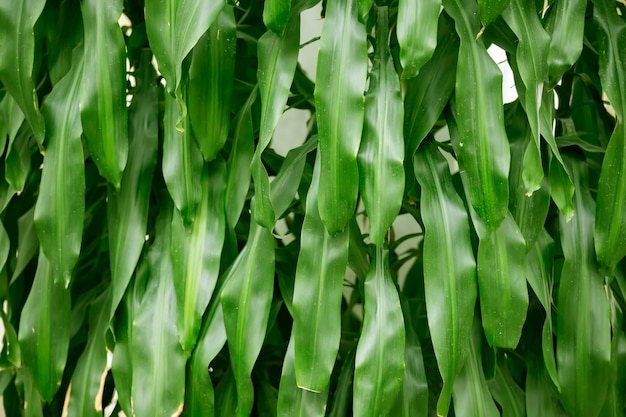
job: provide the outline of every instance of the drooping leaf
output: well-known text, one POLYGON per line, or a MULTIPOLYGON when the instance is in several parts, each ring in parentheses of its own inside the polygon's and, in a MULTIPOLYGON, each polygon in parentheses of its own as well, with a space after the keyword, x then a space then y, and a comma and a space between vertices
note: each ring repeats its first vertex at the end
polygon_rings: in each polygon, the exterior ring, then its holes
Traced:
POLYGON ((211 361, 215 358, 226 342, 226 335, 223 318, 223 311, 220 303, 216 299, 215 308, 210 308, 200 334, 198 344, 191 357, 189 364, 190 373, 188 372, 185 394, 185 414, 191 417, 213 417, 215 414, 215 401, 213 384, 209 373, 213 370, 210 366, 211 361))
POLYGON ((603 279, 597 270, 593 240, 595 206, 589 190, 587 167, 583 162, 571 159, 568 165, 572 173, 576 190, 574 197, 575 216, 568 222, 563 213, 559 217, 562 250, 565 258, 561 275, 557 304, 556 349, 559 380, 561 385, 561 400, 566 410, 574 416, 598 416, 607 393, 611 348, 610 310, 603 279))
POLYGON ((295 371, 294 342, 293 335, 290 339, 283 365, 278 395, 277 414, 278 417, 322 417, 325 415, 329 391, 328 386, 324 391, 319 393, 303 389, 297 386, 295 371))
POLYGON ((377 40, 373 66, 370 76, 369 89, 365 98, 365 111, 363 136, 358 155, 358 163, 361 195, 370 221, 370 238, 378 247, 383 245, 388 230, 399 213, 404 191, 404 171, 403 167, 404 151, 403 128, 404 111, 398 76, 395 70, 388 42, 389 21, 388 7, 377 7, 378 17, 376 28, 377 40))
POLYGON ((70 290, 55 284, 53 267, 48 261, 44 254, 40 251, 38 261, 37 271, 32 287, 21 314, 19 329, 19 340, 23 363, 32 375, 33 381, 44 401, 50 401, 60 386, 67 358, 70 339, 70 290))
POLYGON ((477 296, 476 265, 470 238, 469 220, 461 199, 455 191, 447 163, 434 143, 424 144, 414 159, 415 175, 422 188, 420 204, 421 213, 425 228, 424 247, 424 277, 425 297, 430 332, 438 366, 444 383, 438 402, 437 411, 439 415, 447 416, 455 377, 463 365, 469 348, 468 341, 472 325, 471 320, 477 296))
POLYGON ((605 154, 599 181, 596 211, 595 244, 599 263, 610 275, 615 266, 626 254, 626 127, 623 120, 626 115, 626 78, 623 70, 626 65, 626 24, 615 11, 615 3, 603 0, 594 0, 594 18, 599 27, 598 33, 599 47, 604 53, 600 54, 599 73, 603 89, 616 113, 617 122, 605 154))
POLYGON ((169 192, 176 207, 181 212, 185 224, 190 225, 195 218, 197 207, 200 201, 202 191, 198 180, 202 172, 203 158, 188 126, 189 117, 185 118, 183 124, 185 128, 182 132, 176 127, 177 115, 177 105, 175 100, 166 93, 164 99, 165 110, 163 122, 163 153, 162 166, 163 176, 169 192))
POLYGON ((225 194, 227 223, 230 228, 234 228, 241 214, 249 188, 251 178, 250 165, 254 151, 254 142, 253 129, 251 115, 251 108, 257 96, 257 89, 255 88, 251 93, 234 120, 233 144, 229 158, 227 162, 227 170, 228 174, 225 194))
POLYGON ((402 385, 405 363, 405 332, 403 315, 397 290, 392 280, 388 262, 389 249, 377 247, 364 284, 364 311, 363 326, 357 347, 354 380, 354 389, 353 404, 354 416, 363 417, 373 417, 387 415, 393 406, 402 385))
MULTIPOLYGON (((145 18, 147 35, 156 58, 160 72, 167 82, 167 88, 172 97, 175 93, 179 101, 179 106, 184 104, 180 95, 179 86, 183 78, 182 62, 201 37, 209 28, 225 5, 225 0, 146 0, 145 5, 145 18)), ((180 116, 185 117, 185 112, 180 116)))
POLYGON ((184 402, 185 376, 185 367, 186 357, 178 341, 176 323, 176 297, 173 281, 172 261, 170 254, 171 240, 172 204, 166 199, 157 220, 155 240, 146 259, 148 263, 147 288, 139 306, 133 311, 131 360, 132 366, 132 396, 131 405, 133 414, 139 416, 171 416, 182 411, 184 402))
POLYGON ((345 0, 328 2, 320 44, 315 91, 316 117, 318 125, 321 162, 319 205, 319 214, 329 234, 334 235, 343 230, 352 216, 356 206, 359 182, 357 160, 357 155, 360 144, 364 113, 363 92, 365 88, 367 73, 367 38, 365 28, 358 15, 357 0, 345 0))
POLYGON ((477 5, 472 1, 444 0, 444 8, 456 22, 456 28, 461 40, 460 46, 455 88, 457 120, 460 139, 460 145, 456 151, 460 169, 466 171, 471 204, 488 230, 495 230, 507 215, 508 195, 508 178, 510 158, 509 144, 504 128, 502 96, 502 75, 499 69, 488 53, 481 39, 476 39, 480 24, 478 20, 477 5))
POLYGON ((282 35, 288 23, 291 6, 291 0, 267 0, 264 5, 263 14, 263 20, 267 28, 280 36, 282 35))
POLYGON ((35 225, 43 252, 51 264, 56 282, 67 287, 80 252, 85 208, 85 180, 82 143, 81 138, 82 129, 79 111, 79 103, 83 61, 82 46, 74 50, 71 70, 54 87, 43 103, 42 110, 47 125, 47 139, 40 187, 34 215, 35 225))
POLYGON ((16 375, 16 385, 24 394, 24 401, 26 405, 30 404, 30 406, 24 407, 24 417, 43 417, 42 397, 37 388, 36 380, 29 369, 23 368, 18 368, 16 375))
POLYGON ((86 417, 92 417, 103 416, 103 393, 107 372, 107 352, 105 342, 105 333, 107 329, 109 320, 110 290, 108 290, 91 304, 89 314, 89 334, 86 348, 79 359, 68 388, 65 405, 68 415, 78 415, 86 417))
POLYGON ((489 391, 483 368, 481 351, 482 347, 482 327, 478 315, 478 311, 476 314, 469 339, 469 349, 466 361, 455 380, 453 393, 455 414, 461 413, 465 417, 498 417, 500 414, 489 391))
POLYGON ((484 236, 480 236, 477 259, 477 271, 482 323, 487 340, 491 346, 514 349, 518 344, 525 321, 528 307, 528 296, 525 272, 525 265, 526 243, 513 217, 509 214, 495 231, 489 232, 484 236))
POLYGON ((402 73, 402 78, 407 79, 415 77, 423 66, 433 55, 437 42, 437 33, 438 17, 441 11, 441 0, 427 0, 423 1, 415 0, 399 0, 398 4, 397 33, 398 40, 400 47, 400 59, 403 68, 402 73))
POLYGON ((254 179, 255 193, 254 205, 252 209, 255 221, 264 227, 272 230, 275 220, 275 215, 270 196, 269 176, 261 160, 261 155, 271 141, 274 130, 284 110, 288 98, 298 59, 300 26, 300 17, 298 13, 292 13, 286 26, 284 35, 279 36, 269 29, 259 40, 258 45, 259 66, 257 76, 261 101, 261 115, 259 139, 251 164, 251 171, 254 179))
POLYGON ((202 316, 210 301, 219 273, 220 261, 225 229, 224 193, 225 189, 226 163, 219 157, 204 167, 200 181, 202 196, 198 209, 198 214, 193 224, 189 230, 185 228, 178 211, 175 212, 172 227, 174 285, 177 299, 177 324, 179 339, 184 350, 190 353, 196 343, 201 325, 202 316))
POLYGON ((237 417, 248 417, 253 407, 254 395, 251 373, 262 346, 269 317, 274 283, 274 243, 271 231, 252 222, 247 243, 232 266, 221 294, 221 300, 232 368, 237 388, 237 417))
POLYGON ((583 42, 585 22, 585 13, 587 4, 587 0, 556 0, 553 4, 553 26, 550 34, 551 38, 547 62, 549 70, 550 87, 554 86, 561 78, 564 73, 577 61, 580 56, 583 46, 583 42))
POLYGON ((525 87, 525 92, 522 103, 527 115, 533 139, 528 145, 524 154, 522 176, 527 193, 531 194, 541 187, 544 174, 541 161, 540 144, 541 137, 540 122, 540 108, 542 101, 543 88, 548 72, 547 58, 550 41, 550 37, 541 24, 534 2, 530 2, 518 0, 511 0, 511 3, 503 13, 504 19, 516 35, 519 41, 516 52, 516 60, 521 79, 525 87))
POLYGON ((224 145, 228 137, 230 122, 231 103, 235 68, 236 44, 236 23, 232 6, 225 6, 208 30, 200 39, 193 50, 189 73, 189 82, 187 103, 189 112, 191 128, 196 141, 205 161, 212 161, 224 145))
POLYGON ((123 8, 123 0, 102 1, 98 0, 83 0, 80 5, 84 24, 88 30, 85 31, 85 50, 80 103, 81 118, 86 146, 101 175, 119 189, 128 155, 128 114, 126 104, 126 60, 124 38, 118 22, 123 8))
POLYGON ((157 156, 158 138, 158 100, 156 84, 156 75, 150 63, 150 54, 143 53, 136 74, 137 85, 129 111, 130 132, 130 145, 127 165, 122 178, 120 191, 110 190, 109 195, 108 214, 110 255, 111 263, 112 293, 111 315, 113 315, 129 283, 145 242, 150 193, 157 156))
POLYGON ((495 400, 502 408, 502 417, 524 417, 527 415, 525 406, 526 402, 524 392, 518 384, 514 380, 508 368, 506 360, 503 354, 499 354, 497 360, 497 366, 494 379, 488 382, 489 388, 495 400))
POLYGON ((295 372, 298 386, 311 391, 320 392, 327 387, 338 352, 341 334, 341 306, 343 281, 348 259, 349 233, 347 229, 334 236, 329 234, 323 224, 318 211, 318 199, 322 164, 318 155, 315 165, 312 182, 307 195, 305 217, 300 238, 301 242, 297 265, 293 297, 293 314, 294 318, 293 331, 295 350, 295 372))
POLYGON ((39 145, 43 143, 45 135, 45 125, 44 118, 39 110, 39 105, 34 81, 32 77, 35 51, 35 43, 34 26, 45 6, 45 0, 27 0, 16 3, 10 0, 0 2, 0 47, 0 79, 7 90, 13 97, 22 110, 31 127, 39 145))
POLYGON ((30 129, 27 124, 23 124, 17 134, 10 138, 6 155, 5 176, 6 181, 18 192, 22 192, 25 186, 31 170, 31 142, 32 134, 30 129))

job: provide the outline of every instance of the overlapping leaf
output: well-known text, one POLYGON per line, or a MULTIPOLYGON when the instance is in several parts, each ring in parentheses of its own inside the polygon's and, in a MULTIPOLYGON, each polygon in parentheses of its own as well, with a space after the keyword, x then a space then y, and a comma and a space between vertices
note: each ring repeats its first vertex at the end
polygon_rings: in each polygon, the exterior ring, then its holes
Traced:
POLYGON ((85 51, 80 103, 81 118, 86 145, 102 176, 112 183, 116 189, 119 189, 123 171, 127 161, 128 149, 128 116, 126 104, 126 59, 124 39, 118 20, 122 12, 123 0, 102 1, 98 0, 82 0, 81 9, 84 25, 89 28, 85 33, 85 51))
POLYGON ((315 90, 316 115, 319 132, 321 166, 319 204, 319 214, 328 232, 333 235, 344 229, 355 210, 359 184, 357 156, 361 138, 364 113, 363 95, 367 74, 367 41, 365 27, 359 19, 357 0, 331 1, 327 7, 325 20, 320 43, 315 90))
POLYGON ((397 33, 398 41, 400 45, 400 59, 403 68, 402 77, 406 79, 414 77, 418 74, 421 68, 432 56, 435 50, 437 43, 437 31, 438 17, 441 10, 441 0, 428 0, 424 1, 412 0, 399 0, 398 4, 397 33))
POLYGON ((330 235, 324 227, 318 211, 318 199, 322 164, 318 155, 306 202, 306 212, 301 235, 301 246, 297 265, 293 299, 293 309, 294 323, 293 328, 295 351, 295 370, 298 387, 317 392, 323 391, 328 384, 338 351, 341 333, 341 306, 343 281, 348 259, 349 232, 346 230, 334 236, 330 235))
POLYGON ((420 206, 425 228, 424 247, 424 282, 430 332, 438 366, 444 383, 437 407, 438 414, 447 415, 455 377, 463 365, 468 349, 468 340, 472 325, 471 320, 476 300, 477 291, 475 258, 470 239, 469 220, 461 199, 455 191, 446 161, 432 142, 417 153, 414 160, 415 175, 422 188, 420 206))

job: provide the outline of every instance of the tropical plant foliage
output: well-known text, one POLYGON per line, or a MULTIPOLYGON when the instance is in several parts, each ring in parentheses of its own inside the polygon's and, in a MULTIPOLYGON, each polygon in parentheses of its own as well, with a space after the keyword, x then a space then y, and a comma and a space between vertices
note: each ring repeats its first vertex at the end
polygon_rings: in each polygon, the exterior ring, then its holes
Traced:
POLYGON ((624 417, 626 392, 626 5, 612 0, 325 0, 315 83, 299 65, 301 14, 320 0, 20 0, 0 0, 0 295, 5 333, 0 361, 0 390, 8 416, 95 416, 123 412, 128 416, 443 416, 624 417), (286 108, 310 112, 304 143, 282 156, 273 149, 274 132, 286 108), (518 98, 503 105, 501 71, 486 49, 494 43, 506 52, 518 98))

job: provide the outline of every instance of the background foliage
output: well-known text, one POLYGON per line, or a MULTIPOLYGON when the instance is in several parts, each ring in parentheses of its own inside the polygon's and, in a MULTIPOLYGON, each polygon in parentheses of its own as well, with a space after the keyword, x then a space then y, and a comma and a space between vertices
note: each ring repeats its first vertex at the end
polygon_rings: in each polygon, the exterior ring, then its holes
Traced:
POLYGON ((626 230, 626 6, 611 0, 389 0, 327 0, 325 8, 315 84, 299 66, 301 13, 319 2, 314 0, 124 0, 1 0, 0 5, 0 294, 5 332, 0 364, 0 389, 8 416, 93 416, 123 412, 130 416, 427 416, 624 416, 626 391, 626 276, 626 230), (279 118, 288 107, 310 111, 305 142, 282 157, 270 147, 279 118), (519 99, 503 105, 501 72, 486 50, 493 43, 506 51, 519 99), (400 217, 411 219, 415 233, 398 230, 400 217), (118 26, 123 12, 131 24, 118 26))

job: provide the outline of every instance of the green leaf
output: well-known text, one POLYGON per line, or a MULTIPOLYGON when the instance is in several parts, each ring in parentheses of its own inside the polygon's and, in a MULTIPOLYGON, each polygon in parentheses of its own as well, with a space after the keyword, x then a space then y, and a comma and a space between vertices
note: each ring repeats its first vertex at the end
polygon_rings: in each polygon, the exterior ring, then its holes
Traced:
POLYGON ((184 401, 185 375, 186 357, 178 341, 175 319, 176 315, 176 297, 173 281, 172 261, 170 253, 171 239, 172 205, 166 200, 161 209, 156 228, 156 238, 146 259, 148 265, 147 288, 140 305, 133 313, 131 362, 132 366, 132 397, 131 404, 133 415, 142 416, 170 416, 182 412, 184 401))
POLYGON ((85 186, 84 161, 81 137, 82 130, 79 111, 79 101, 83 62, 82 45, 74 49, 71 71, 55 85, 43 104, 42 110, 47 126, 47 147, 45 153, 38 199, 35 208, 34 222, 43 252, 51 264, 56 282, 65 286, 69 286, 72 273, 80 252, 85 208, 85 186))
POLYGON ((387 415, 393 406, 402 385, 405 365, 405 336, 404 321, 398 293, 391 277, 388 260, 389 254, 388 249, 376 247, 374 257, 364 283, 364 311, 363 326, 357 347, 354 380, 353 410, 355 416, 369 416, 373 417, 387 415))
POLYGON ((44 401, 50 401, 60 386, 67 358, 70 338, 70 293, 68 289, 55 284, 53 267, 40 250, 36 275, 32 287, 21 314, 19 329, 19 341, 21 349, 23 365, 32 373, 32 377, 44 401))
POLYGON ((577 61, 580 56, 583 46, 585 19, 585 13, 587 4, 587 0, 556 0, 553 4, 553 25, 551 32, 551 38, 547 62, 549 69, 550 87, 553 87, 561 79, 563 74, 577 61))
POLYGON ((219 273, 220 261, 225 232, 224 193, 225 189, 226 165, 222 158, 218 158, 204 167, 200 181, 202 194, 197 217, 189 230, 185 228, 179 213, 175 210, 172 228, 172 253, 174 274, 177 278, 174 282, 177 299, 177 324, 179 340, 185 352, 191 352, 196 343, 201 326, 202 316, 210 301, 219 273))
POLYGON ((488 341, 491 346, 514 349, 518 344, 525 321, 528 307, 528 296, 525 272, 525 260, 526 246, 523 236, 510 213, 495 231, 489 232, 484 236, 479 235, 477 271, 479 289, 482 324, 488 341))
POLYGON ((24 393, 24 403, 31 406, 24 407, 24 417, 43 417, 42 397, 37 388, 35 378, 29 369, 25 368, 17 368, 15 385, 24 393))
POLYGON ((484 27, 495 21, 500 14, 509 6, 511 0, 478 0, 479 11, 480 15, 480 20, 484 27))
MULTIPOLYGON (((182 61, 196 44, 200 38, 209 28, 225 5, 225 0, 145 0, 145 18, 147 35, 156 58, 160 72, 166 80, 168 92, 172 95, 176 94, 180 106, 184 105, 180 93, 179 87, 183 77, 182 61)), ((182 119, 187 115, 183 110, 182 119)))
POLYGON ((291 0, 267 0, 264 5, 263 14, 263 20, 266 27, 281 37, 288 23, 291 6, 291 0))
POLYGON ((258 54, 259 64, 257 76, 261 101, 261 115, 259 140, 251 164, 252 175, 254 179, 255 193, 254 205, 252 209, 255 221, 267 229, 274 229, 275 215, 270 196, 269 178, 261 159, 261 155, 271 141, 273 133, 287 102, 297 63, 299 50, 300 18, 299 14, 295 13, 290 18, 282 37, 269 30, 258 41, 258 54))
POLYGON ((455 380, 453 393, 455 414, 461 413, 465 417, 499 417, 500 414, 489 391, 486 379, 485 378, 481 356, 482 342, 482 330, 480 321, 476 311, 472 330, 469 339, 469 349, 466 361, 455 380))
POLYGON ((444 383, 437 407, 438 415, 447 415, 455 377, 463 364, 469 348, 468 341, 472 325, 471 320, 476 300, 476 264, 471 242, 468 216, 461 199, 455 190, 446 160, 433 142, 424 145, 414 158, 415 175, 422 188, 420 204, 421 214, 425 229, 423 264, 426 307, 430 332, 438 367, 444 383))
POLYGON ((455 92, 458 129, 460 138, 460 145, 456 150, 460 169, 467 172, 468 185, 471 203, 488 230, 492 231, 496 229, 507 215, 508 196, 508 179, 510 156, 508 140, 504 129, 502 93, 502 74, 487 52, 482 40, 476 38, 479 28, 476 3, 457 0, 444 0, 444 7, 456 22, 456 28, 461 40, 456 78, 455 92))
POLYGON ((401 294, 401 303, 403 311, 405 331, 406 348, 405 351, 405 366, 402 387, 400 391, 394 407, 390 414, 392 416, 405 417, 424 415, 428 415, 428 398, 429 396, 426 371, 423 358, 422 348, 410 320, 411 313, 409 304, 406 299, 403 299, 401 294))
POLYGON ((24 121, 24 114, 16 102, 10 94, 6 94, 0 103, 0 153, 4 153, 7 141, 10 145, 14 141, 17 134, 24 121))
POLYGON ((516 59, 521 79, 526 89, 524 96, 521 102, 526 112, 531 130, 533 140, 529 143, 524 156, 522 175, 527 194, 531 194, 541 188, 542 180, 544 175, 541 161, 540 146, 541 135, 540 122, 540 108, 544 86, 548 71, 547 58, 550 41, 550 37, 541 24, 534 3, 520 0, 511 0, 511 4, 503 13, 504 19, 516 35, 519 41, 516 51, 516 59))
POLYGON ((197 346, 192 355, 189 364, 185 396, 185 415, 192 417, 213 417, 215 414, 215 401, 213 385, 210 375, 212 368, 210 367, 211 361, 215 358, 226 342, 226 332, 224 327, 223 312, 220 302, 215 302, 215 307, 210 309, 204 321, 197 346))
POLYGON ((144 245, 148 218, 148 211, 152 181, 157 158, 158 140, 158 100, 156 84, 156 75, 150 61, 151 55, 145 52, 141 57, 136 72, 137 85, 129 111, 130 132, 130 144, 128 160, 119 192, 111 189, 108 196, 107 215, 109 230, 109 237, 112 289, 111 317, 113 315, 126 290, 144 245))
POLYGON ((387 232, 398 215, 402 203, 404 187, 404 174, 403 163, 404 155, 403 124, 404 112, 399 79, 395 70, 388 42, 388 7, 378 7, 378 18, 376 27, 377 41, 373 66, 370 76, 369 89, 365 98, 365 111, 363 136, 358 155, 358 163, 361 193, 366 211, 370 220, 370 239, 378 246, 383 246, 387 232))
POLYGON ((529 249, 543 230, 548 213, 550 202, 549 181, 544 176, 541 187, 530 195, 527 194, 527 188, 524 183, 523 177, 524 163, 523 165, 525 151, 529 146, 533 146, 531 134, 525 114, 520 109, 516 111, 511 118, 507 118, 507 131, 510 139, 511 159, 509 182, 509 209, 519 227, 529 249))
POLYGON ((608 395, 600 415, 610 417, 620 417, 624 416, 624 412, 626 405, 625 397, 626 389, 626 375, 623 371, 626 367, 626 337, 623 331, 618 327, 620 323, 614 323, 618 325, 613 328, 614 332, 612 343, 611 366, 610 385, 608 395))
POLYGON ((85 51, 80 103, 81 118, 86 146, 101 175, 119 189, 123 171, 127 162, 128 150, 128 114, 126 104, 126 58, 124 38, 118 22, 123 8, 123 0, 102 1, 98 0, 84 0, 80 2, 84 26, 89 29, 85 31, 85 51))
POLYGON ((494 379, 488 382, 489 388, 495 400, 502 407, 502 417, 524 417, 527 415, 525 405, 526 401, 524 392, 510 374, 504 354, 498 354, 497 367, 494 379))
POLYGON ((107 351, 105 343, 105 333, 108 327, 109 319, 110 290, 108 290, 90 305, 89 314, 89 335, 86 347, 79 359, 71 379, 64 407, 67 411, 68 415, 90 417, 102 416, 102 403, 105 380, 108 373, 107 362, 107 351))
POLYGON ((420 70, 424 65, 433 56, 437 43, 437 35, 438 17, 441 11, 441 0, 399 0, 398 5, 398 15, 396 28, 398 41, 400 48, 400 59, 402 66, 402 79, 408 79, 417 76, 420 70))
POLYGON ((229 130, 233 84, 235 69, 236 43, 236 25, 233 7, 225 6, 207 32, 202 36, 193 50, 189 73, 187 106, 189 111, 191 129, 206 162, 213 160, 224 145, 228 137, 229 130))
POLYGON ((551 378, 546 370, 542 356, 537 350, 528 354, 526 359, 527 369, 525 384, 525 391, 527 415, 533 415, 549 417, 558 417, 558 401, 552 393, 552 389, 550 380, 551 378))
POLYGON ((611 275, 616 265, 626 254, 626 129, 623 118, 626 114, 626 76, 623 70, 626 65, 626 24, 615 11, 615 4, 605 0, 594 0, 594 19, 598 24, 598 47, 605 52, 600 54, 599 71, 602 87, 617 115, 617 123, 607 147, 598 185, 595 237, 596 251, 600 265, 611 275))
POLYGON ((292 333, 283 364, 278 396, 277 413, 277 417, 321 417, 325 416, 326 409, 329 392, 328 388, 319 393, 303 389, 297 386, 295 370, 294 339, 292 333))
POLYGON ((445 13, 441 13, 439 19, 437 45, 431 60, 427 62, 416 77, 407 81, 407 90, 405 96, 405 116, 404 127, 406 150, 406 155, 411 157, 404 160, 412 163, 412 156, 438 120, 454 89, 459 43, 459 39, 454 28, 454 21, 445 13), (446 72, 440 69, 447 68, 446 72))
POLYGON ((607 393, 611 348, 610 310, 603 279, 597 270, 593 243, 594 215, 595 211, 594 202, 588 189, 588 175, 586 166, 582 161, 570 160, 568 165, 573 175, 576 191, 574 195, 575 216, 568 222, 562 213, 560 217, 561 243, 565 259, 561 275, 557 305, 557 326, 556 341, 558 372, 561 385, 561 398, 565 407, 572 415, 593 417, 598 416, 607 393))
POLYGON ((9 139, 8 148, 6 156, 5 176, 6 180, 16 191, 21 193, 24 189, 31 170, 31 140, 32 134, 30 129, 27 124, 22 124, 18 134, 9 139))
POLYGON ((542 333, 542 351, 545 364, 545 368, 555 386, 560 390, 560 384, 558 378, 555 359, 553 336, 552 310, 553 298, 552 290, 553 284, 552 279, 554 242, 548 232, 544 229, 535 243, 531 246, 528 254, 526 257, 526 279, 544 308, 546 315, 542 333))
POLYGON ((221 300, 233 374, 236 382, 238 403, 236 416, 240 417, 249 416, 253 406, 254 394, 251 373, 264 341, 273 292, 274 276, 274 240, 271 231, 252 222, 247 243, 230 269, 221 296, 221 300))
POLYGON ((32 129, 39 145, 43 144, 45 133, 45 125, 44 118, 40 112, 35 85, 32 75, 35 55, 35 42, 34 27, 36 22, 43 10, 46 2, 42 0, 26 0, 16 3, 11 0, 2 0, 0 4, 0 42, 3 46, 0 50, 0 79, 6 89, 13 97, 22 110, 32 129))
POLYGON ((271 196, 272 204, 279 219, 292 202, 301 180, 306 162, 307 155, 317 148, 318 142, 317 137, 315 136, 308 140, 302 145, 289 151, 279 171, 274 179, 271 183, 271 196))
POLYGON ((341 308, 343 281, 348 259, 349 233, 347 229, 334 236, 329 234, 323 224, 318 211, 318 199, 322 164, 318 154, 312 180, 306 199, 306 211, 300 239, 300 252, 298 258, 293 298, 293 315, 294 319, 293 330, 295 349, 295 371, 298 386, 309 391, 321 392, 327 387, 338 352, 341 335, 341 308))
POLYGON ((234 228, 242 212, 248 192, 251 178, 250 169, 250 163, 252 159, 254 151, 254 142, 253 127, 251 115, 251 108, 257 96, 257 88, 254 88, 247 100, 240 110, 234 120, 234 130, 232 147, 229 158, 227 162, 227 181, 225 194, 227 223, 230 228, 234 228))
POLYGON ((345 357, 340 370, 336 389, 332 398, 332 401, 328 417, 342 417, 348 415, 348 408, 351 404, 353 376, 355 367, 355 357, 356 349, 352 349, 345 357))
POLYGON ((364 24, 359 21, 356 0, 342 0, 328 3, 321 37, 315 91, 316 116, 319 133, 319 147, 321 158, 321 167, 319 205, 320 216, 328 232, 333 235, 343 230, 355 211, 359 184, 357 156, 361 138, 364 113, 363 94, 367 77, 367 37, 364 24))
POLYGON ((201 174, 203 163, 202 156, 195 141, 192 137, 191 130, 187 128, 189 118, 184 119, 185 130, 181 132, 176 125, 177 112, 176 101, 166 93, 164 97, 165 105, 165 110, 163 122, 163 154, 162 165, 163 177, 176 208, 181 212, 185 225, 190 225, 195 219, 197 207, 200 201, 202 192, 199 181, 197 181, 201 174))

